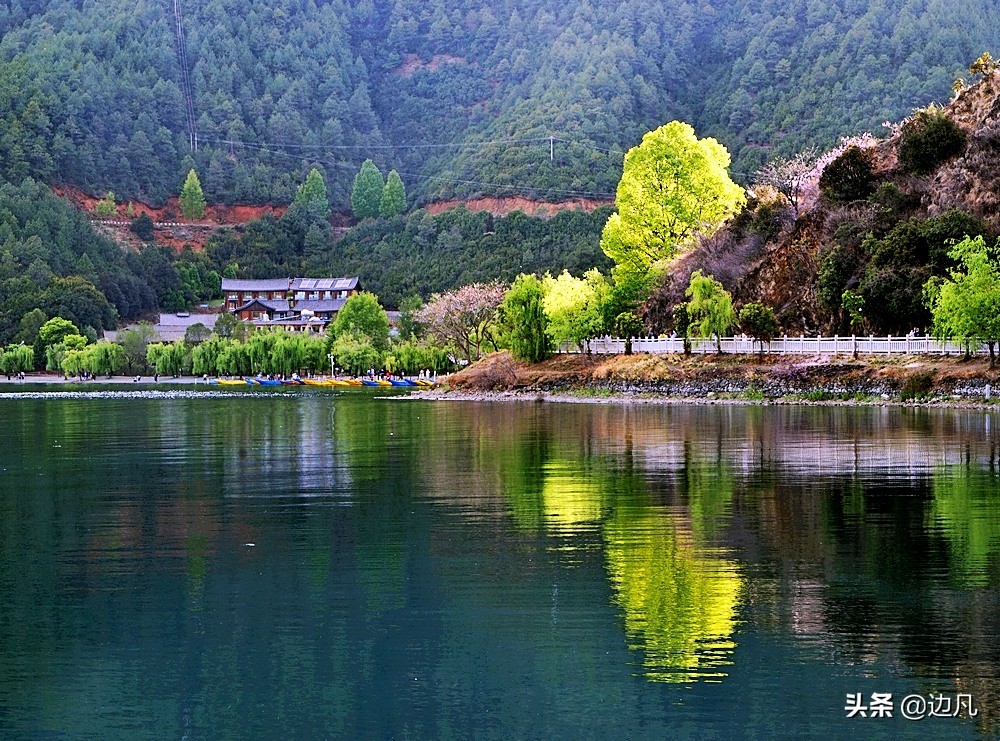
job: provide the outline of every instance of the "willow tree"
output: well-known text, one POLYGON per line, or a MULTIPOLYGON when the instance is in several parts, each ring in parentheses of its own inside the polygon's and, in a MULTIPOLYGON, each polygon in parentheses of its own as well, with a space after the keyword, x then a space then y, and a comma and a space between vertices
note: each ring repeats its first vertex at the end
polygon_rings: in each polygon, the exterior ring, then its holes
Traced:
POLYGON ((601 239, 602 250, 615 262, 615 278, 622 274, 648 274, 655 265, 671 260, 698 236, 711 233, 746 202, 743 190, 731 180, 727 171, 731 158, 725 147, 712 138, 698 139, 692 127, 685 123, 674 121, 644 135, 642 143, 627 153, 616 197, 616 212, 607 221, 601 239))
POLYGON ((537 363, 553 354, 549 336, 549 321, 543 306, 544 293, 543 284, 535 275, 520 274, 504 295, 502 306, 503 320, 507 330, 511 353, 515 358, 532 363, 537 363))
POLYGON ((736 315, 733 308, 731 295, 724 288, 722 284, 709 275, 705 275, 698 269, 691 276, 689 285, 684 294, 689 300, 687 306, 691 330, 704 337, 716 336, 716 351, 721 354, 721 336, 736 324, 736 315))

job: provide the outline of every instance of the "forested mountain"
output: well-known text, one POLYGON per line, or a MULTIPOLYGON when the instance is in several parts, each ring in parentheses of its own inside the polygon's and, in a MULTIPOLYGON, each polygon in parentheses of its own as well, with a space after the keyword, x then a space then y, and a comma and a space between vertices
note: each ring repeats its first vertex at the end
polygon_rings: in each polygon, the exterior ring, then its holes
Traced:
POLYGON ((334 206, 346 207, 352 178, 366 157, 399 170, 417 201, 453 195, 521 193, 554 200, 613 193, 621 170, 620 151, 636 144, 643 132, 674 118, 690 121, 701 135, 714 135, 735 154, 734 171, 749 173, 776 153, 789 154, 811 143, 825 148, 839 137, 902 118, 918 105, 949 98, 951 83, 979 53, 1000 41, 1000 6, 991 0, 958 4, 937 0, 574 0, 554 4, 540 0, 434 0, 419 3, 382 0, 196 0, 83 3, 73 0, 13 0, 0 6, 0 177, 17 183, 26 176, 159 203, 177 190, 189 168, 196 167, 210 201, 286 203, 312 163, 323 170, 334 206))

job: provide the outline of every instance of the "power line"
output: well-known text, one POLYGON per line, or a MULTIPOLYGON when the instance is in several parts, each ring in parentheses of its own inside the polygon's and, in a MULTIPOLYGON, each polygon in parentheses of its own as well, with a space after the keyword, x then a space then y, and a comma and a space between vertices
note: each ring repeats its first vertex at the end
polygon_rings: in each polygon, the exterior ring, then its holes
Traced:
POLYGON ((489 146, 523 144, 548 142, 552 139, 564 141, 553 137, 538 137, 536 138, 522 138, 502 139, 474 142, 452 143, 390 144, 335 145, 329 144, 300 144, 277 142, 248 142, 239 140, 221 139, 201 139, 201 141, 232 146, 257 147, 272 147, 290 149, 317 150, 393 150, 416 149, 471 149, 489 146))
MULTIPOLYGON (((537 194, 554 194, 571 196, 614 199, 615 193, 588 191, 492 183, 474 180, 426 175, 399 171, 398 175, 419 180, 426 180, 443 183, 469 185, 498 190, 506 190, 537 194)), ((264 146, 245 143, 241 143, 242 148, 253 149, 268 154, 289 159, 300 162, 301 158, 287 152, 270 149, 264 146)), ((360 165, 354 163, 340 162, 321 158, 315 161, 332 167, 357 171, 360 165)))

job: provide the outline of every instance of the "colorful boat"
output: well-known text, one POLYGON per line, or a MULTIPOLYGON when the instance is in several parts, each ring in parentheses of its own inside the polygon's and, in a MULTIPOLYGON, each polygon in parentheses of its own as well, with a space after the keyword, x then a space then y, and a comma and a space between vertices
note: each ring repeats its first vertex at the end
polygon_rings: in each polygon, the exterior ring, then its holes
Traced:
POLYGON ((380 386, 379 382, 373 380, 367 379, 361 379, 360 382, 363 386, 376 387, 380 386))
POLYGON ((329 385, 340 387, 350 387, 351 384, 344 380, 331 380, 329 385))
POLYGON ((417 379, 415 382, 417 386, 422 387, 432 387, 436 385, 435 382, 431 381, 428 379, 417 379))
POLYGON ((219 385, 228 386, 245 386, 250 382, 245 379, 216 379, 216 383, 219 385))
POLYGON ((281 386, 282 384, 281 380, 271 379, 254 379, 257 384, 263 386, 281 386))
POLYGON ((305 379, 304 382, 305 385, 314 386, 329 386, 330 384, 327 380, 309 379, 305 379))
POLYGON ((393 386, 402 387, 408 387, 414 385, 405 380, 401 380, 391 379, 389 383, 393 386))
POLYGON ((286 379, 281 381, 281 385, 297 386, 304 385, 304 381, 297 379, 286 379))

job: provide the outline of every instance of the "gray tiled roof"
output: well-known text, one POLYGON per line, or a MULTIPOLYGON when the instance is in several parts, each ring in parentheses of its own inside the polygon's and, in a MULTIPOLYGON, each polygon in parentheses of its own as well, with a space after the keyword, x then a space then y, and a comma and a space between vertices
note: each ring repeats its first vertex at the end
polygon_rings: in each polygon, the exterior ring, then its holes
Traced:
POLYGON ((222 278, 222 292, 233 291, 287 291, 292 280, 288 278, 267 279, 240 279, 222 278))
POLYGON ((295 278, 292 282, 292 289, 304 291, 324 291, 331 290, 335 291, 352 290, 358 286, 359 279, 356 275, 355 277, 327 278, 295 278))
POLYGON ((358 287, 359 277, 296 278, 256 279, 240 279, 222 278, 222 292, 233 291, 251 291, 268 292, 293 290, 310 291, 336 291, 353 290, 358 287))
POLYGON ((288 300, 253 299, 239 307, 234 311, 243 311, 253 305, 259 305, 273 312, 286 313, 290 311, 301 312, 305 310, 313 311, 315 313, 335 312, 340 310, 346 301, 346 299, 301 300, 295 301, 293 307, 288 300))

